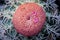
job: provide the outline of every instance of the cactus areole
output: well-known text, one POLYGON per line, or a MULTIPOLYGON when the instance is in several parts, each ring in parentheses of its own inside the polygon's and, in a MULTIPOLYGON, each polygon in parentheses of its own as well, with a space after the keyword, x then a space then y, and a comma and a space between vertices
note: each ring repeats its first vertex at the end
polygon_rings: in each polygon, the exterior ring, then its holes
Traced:
POLYGON ((20 5, 15 12, 13 16, 13 20, 12 21, 15 28, 17 32, 23 35, 28 37, 38 34, 41 30, 42 29, 45 22, 46 16, 42 6, 37 5, 39 4, 33 3, 26 3, 21 5, 20 5))

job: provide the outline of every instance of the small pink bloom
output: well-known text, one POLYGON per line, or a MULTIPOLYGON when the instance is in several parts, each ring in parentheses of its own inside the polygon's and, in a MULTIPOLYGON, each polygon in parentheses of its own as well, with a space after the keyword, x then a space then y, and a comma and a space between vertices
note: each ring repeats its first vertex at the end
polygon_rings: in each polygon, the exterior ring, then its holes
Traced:
POLYGON ((34 21, 36 24, 38 22, 38 18, 35 18, 34 21))
POLYGON ((37 15, 37 13, 36 12, 32 12, 32 15, 37 15))

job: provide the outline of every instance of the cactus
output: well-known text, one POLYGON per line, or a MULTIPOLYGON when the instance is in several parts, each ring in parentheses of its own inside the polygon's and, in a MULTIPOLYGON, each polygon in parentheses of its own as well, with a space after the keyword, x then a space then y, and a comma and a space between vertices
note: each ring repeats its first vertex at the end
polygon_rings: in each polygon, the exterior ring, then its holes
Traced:
POLYGON ((34 1, 30 0, 5 0, 6 3, 4 5, 0 6, 0 39, 3 40, 56 40, 57 37, 60 37, 60 13, 58 9, 56 8, 58 7, 55 3, 56 0, 32 0, 34 1), (13 13, 14 13, 18 6, 26 2, 31 2, 29 1, 37 3, 39 6, 41 4, 45 10, 46 12, 46 22, 43 29, 42 30, 38 35, 30 37, 26 37, 18 33, 17 32, 14 28, 12 22, 13 13))

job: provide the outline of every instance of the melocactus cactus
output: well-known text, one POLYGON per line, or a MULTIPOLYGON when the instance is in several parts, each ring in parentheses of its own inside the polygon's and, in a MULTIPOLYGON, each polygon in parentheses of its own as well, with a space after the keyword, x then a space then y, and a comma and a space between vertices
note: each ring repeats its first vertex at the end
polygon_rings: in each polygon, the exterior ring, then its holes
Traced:
POLYGON ((43 27, 43 26, 45 22, 46 17, 45 12, 43 9, 43 7, 38 5, 39 4, 33 3, 27 3, 20 5, 16 11, 15 12, 13 16, 13 21, 12 19, 13 23, 13 24, 18 33, 23 34, 25 36, 30 36, 28 37, 35 35, 39 33, 43 27))

